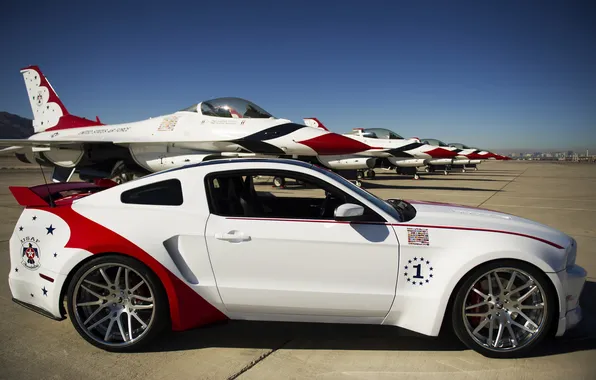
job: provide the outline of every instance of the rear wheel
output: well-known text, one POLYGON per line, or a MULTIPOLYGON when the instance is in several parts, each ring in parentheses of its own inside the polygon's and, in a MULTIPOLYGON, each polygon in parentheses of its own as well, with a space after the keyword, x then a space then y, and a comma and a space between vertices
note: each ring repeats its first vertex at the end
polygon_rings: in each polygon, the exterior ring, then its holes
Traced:
POLYGON ((67 296, 67 306, 70 319, 78 333, 91 344, 108 351, 129 351, 137 349, 152 340, 166 325, 168 318, 167 297, 158 279, 145 265, 130 257, 117 255, 105 255, 92 259, 78 269, 69 285, 67 296))
POLYGON ((452 311, 452 322, 454 331, 461 341, 470 348, 488 357, 501 358, 520 357, 526 355, 549 333, 557 307, 556 293, 549 280, 543 272, 528 264, 512 260, 504 260, 484 265, 472 271, 458 289, 452 311))

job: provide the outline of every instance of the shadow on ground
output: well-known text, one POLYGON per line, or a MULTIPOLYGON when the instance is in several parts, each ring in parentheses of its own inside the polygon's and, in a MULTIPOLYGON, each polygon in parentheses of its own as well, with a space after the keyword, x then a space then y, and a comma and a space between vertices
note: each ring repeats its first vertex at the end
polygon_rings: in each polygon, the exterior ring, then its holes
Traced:
MULTIPOLYGON (((438 337, 429 337, 391 326, 332 324, 269 322, 230 321, 185 332, 167 333, 145 350, 150 351, 174 351, 215 347, 278 349, 282 347, 286 349, 343 350, 426 351, 461 351, 467 349, 448 329, 438 337)), ((596 349, 596 301, 593 296, 596 291, 596 282, 587 282, 580 301, 584 312, 584 319, 575 329, 571 330, 563 337, 546 339, 532 352, 531 357, 547 356, 579 351, 596 349)))
POLYGON ((410 185, 395 185, 383 184, 378 182, 366 180, 362 182, 362 187, 368 189, 401 189, 405 190, 410 189, 442 190, 443 191, 453 190, 454 191, 468 191, 491 192, 498 192, 501 190, 495 189, 487 189, 468 187, 439 186, 426 186, 422 185, 418 186, 414 183, 410 185))

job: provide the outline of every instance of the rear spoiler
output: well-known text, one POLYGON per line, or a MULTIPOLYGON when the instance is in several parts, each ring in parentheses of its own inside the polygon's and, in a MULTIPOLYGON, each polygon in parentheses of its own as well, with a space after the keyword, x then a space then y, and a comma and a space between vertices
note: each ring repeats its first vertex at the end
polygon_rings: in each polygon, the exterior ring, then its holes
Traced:
POLYGON ((9 189, 20 206, 29 207, 46 207, 51 206, 50 201, 58 199, 62 197, 61 193, 66 192, 76 192, 80 193, 91 192, 91 193, 100 191, 118 185, 114 181, 102 179, 94 182, 96 183, 78 182, 54 183, 39 185, 31 187, 9 186, 9 189))

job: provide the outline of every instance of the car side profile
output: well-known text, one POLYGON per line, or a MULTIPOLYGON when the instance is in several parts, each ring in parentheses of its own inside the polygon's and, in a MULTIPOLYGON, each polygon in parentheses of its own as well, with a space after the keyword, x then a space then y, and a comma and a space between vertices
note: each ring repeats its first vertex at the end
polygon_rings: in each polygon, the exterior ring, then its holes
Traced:
POLYGON ((211 161, 156 173, 119 185, 79 183, 63 183, 9 189, 24 208, 9 242, 11 259, 10 288, 15 302, 59 321, 68 316, 77 332, 91 344, 109 351, 132 351, 148 343, 165 328, 181 331, 226 319, 394 325, 430 336, 437 336, 443 326, 451 326, 463 344, 490 357, 518 357, 527 354, 546 336, 561 336, 581 320, 579 297, 586 279, 586 271, 575 263, 577 250, 576 240, 553 228, 512 215, 472 207, 394 199, 382 200, 333 172, 301 161, 278 159, 232 159, 211 161), (272 189, 264 179, 277 176, 286 179, 286 189, 272 189))

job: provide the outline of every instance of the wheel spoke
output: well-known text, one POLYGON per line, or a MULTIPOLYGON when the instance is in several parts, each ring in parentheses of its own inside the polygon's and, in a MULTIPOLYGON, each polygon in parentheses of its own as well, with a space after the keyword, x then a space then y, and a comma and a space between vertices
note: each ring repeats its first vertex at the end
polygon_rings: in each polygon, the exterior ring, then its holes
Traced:
POLYGON ((96 301, 91 301, 87 302, 79 303, 76 304, 77 307, 86 306, 100 305, 104 303, 103 302, 102 300, 98 300, 96 301))
POLYGON ((494 330, 495 320, 492 318, 490 318, 489 332, 488 337, 487 344, 490 345, 492 344, 494 330))
POLYGON ((486 317, 488 313, 484 312, 486 313, 466 313, 466 317, 486 317))
POLYGON ((114 285, 119 286, 121 271, 122 271, 122 267, 119 267, 117 271, 116 276, 114 281, 114 285))
POLYGON ((142 279, 140 282, 131 289, 130 290, 131 293, 135 291, 141 286, 145 283, 144 282, 142 279))
POLYGON ((488 302, 485 301, 480 303, 472 305, 466 307, 465 309, 468 310, 483 306, 488 305, 488 302))
POLYGON ((85 325, 91 321, 103 308, 104 310, 104 306, 100 306, 83 322, 83 325, 85 325))
POLYGON ((99 269, 100 273, 108 285, 108 286, 112 286, 113 285, 109 279, 109 278, 105 272, 103 268, 101 268, 99 269))
POLYGON ((113 317, 110 321, 105 334, 104 339, 106 341, 108 341, 110 337, 113 325, 115 321, 115 320, 113 317))
POLYGON ((500 341, 502 338, 503 334, 504 326, 502 322, 500 322, 499 325, 496 339, 493 346, 496 347, 498 346, 500 341))
POLYGON ((514 294, 519 292, 524 289, 532 285, 533 283, 533 281, 528 281, 527 283, 519 287, 512 290, 511 290, 510 294, 514 294))
POLYGON ((488 284, 489 294, 491 297, 494 293, 493 294, 492 284, 492 280, 490 274, 491 273, 487 274, 488 284))
POLYGON ((483 297, 484 300, 488 299, 489 297, 483 293, 479 290, 475 288, 471 289, 477 294, 482 297, 483 297))
POLYGON ((537 290, 538 290, 538 287, 536 286, 534 286, 527 292, 522 296, 517 299, 516 302, 521 303, 524 301, 537 290))
POLYGON ((532 330, 525 326, 520 324, 517 322, 513 320, 512 319, 511 324, 514 325, 519 328, 523 330, 532 334, 536 333, 534 332, 536 331, 532 330))
POLYGON ((501 293, 504 291, 504 288, 500 278, 497 272, 494 272, 497 284, 501 293))
POLYGON ((128 268, 126 268, 125 271, 125 289, 128 290, 130 289, 129 275, 129 271, 130 272, 128 268))
POLYGON ((91 294, 96 297, 100 300, 104 300, 107 298, 93 291, 87 287, 83 285, 81 285, 81 288, 85 290, 91 294))
POLYGON ((85 278, 84 282, 93 286, 101 288, 106 290, 110 290, 110 288, 108 286, 97 283, 86 279, 85 278))
POLYGON ((150 305, 134 305, 130 307, 131 309, 136 310, 146 310, 151 309, 153 308, 153 304, 148 304, 150 305))
POLYGON ((132 340, 133 338, 132 323, 132 319, 131 314, 129 311, 127 314, 127 319, 128 329, 129 339, 132 340))
POLYGON ((511 338, 513 347, 516 347, 518 344, 517 339, 513 330, 513 329, 510 324, 507 324, 507 328, 511 338))
POLYGON ((87 330, 91 330, 108 319, 110 318, 110 314, 107 314, 107 315, 87 328, 87 330))
POLYGON ((513 271, 513 272, 509 281, 506 287, 506 290, 509 291, 510 291, 515 279, 517 272, 513 271))
POLYGON ((530 324, 532 328, 537 329, 538 327, 535 322, 526 315, 526 314, 519 310, 517 310, 518 315, 525 319, 530 324))
POLYGON ((120 316, 117 319, 117 321, 118 327, 122 337, 123 341, 126 342, 129 340, 126 335, 123 328, 120 316))
POLYGON ((519 310, 539 310, 544 309, 544 304, 542 303, 538 303, 540 304, 532 305, 519 305, 519 310))
POLYGON ((479 331, 489 323, 489 319, 487 318, 485 318, 476 328, 473 332, 474 334, 478 334, 479 331))
POLYGON ((141 324, 143 328, 147 328, 147 324, 142 320, 139 317, 136 313, 132 313, 132 316, 141 324))
POLYGON ((145 297, 138 295, 132 294, 131 297, 137 299, 142 300, 140 301, 151 302, 153 301, 153 298, 151 297, 145 297))

